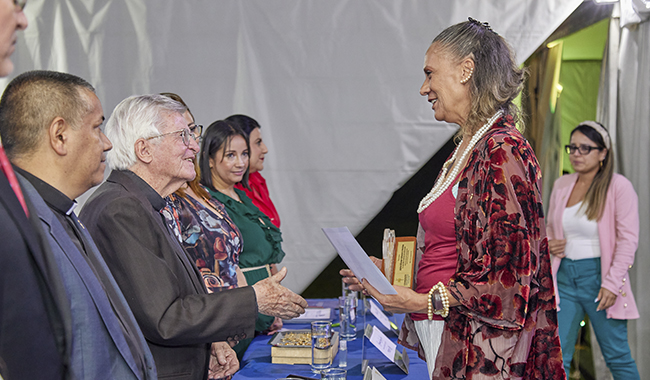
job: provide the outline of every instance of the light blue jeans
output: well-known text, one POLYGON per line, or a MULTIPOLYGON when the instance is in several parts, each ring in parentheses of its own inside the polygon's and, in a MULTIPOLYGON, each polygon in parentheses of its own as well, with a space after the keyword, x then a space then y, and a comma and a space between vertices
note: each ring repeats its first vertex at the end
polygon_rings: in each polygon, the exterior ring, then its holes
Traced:
POLYGON ((575 346, 580 325, 586 312, 590 320, 605 361, 615 380, 639 380, 639 373, 635 362, 632 357, 627 339, 627 320, 608 319, 605 310, 596 311, 598 303, 594 302, 598 295, 601 285, 601 267, 600 258, 578 260, 574 261, 564 258, 557 274, 558 290, 560 298, 560 310, 558 314, 558 324, 565 370, 568 378, 571 361, 575 350, 575 346))

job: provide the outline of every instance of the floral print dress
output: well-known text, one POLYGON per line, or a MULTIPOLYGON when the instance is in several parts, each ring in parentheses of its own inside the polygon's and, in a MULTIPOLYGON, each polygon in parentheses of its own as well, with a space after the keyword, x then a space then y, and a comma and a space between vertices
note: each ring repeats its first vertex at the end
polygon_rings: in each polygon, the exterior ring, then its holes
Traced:
MULTIPOLYGON (((447 285, 451 295, 462 304, 449 309, 432 379, 565 379, 557 327, 557 315, 542 205, 540 168, 530 145, 511 123, 511 119, 501 118, 476 145, 459 179, 458 195, 454 212, 458 259, 457 269, 447 285)), ((410 348, 418 349, 418 340, 411 320, 407 317, 401 331, 399 342, 410 348)))
POLYGON ((242 248, 242 240, 240 231, 228 215, 223 204, 211 197, 208 201, 214 210, 208 208, 190 196, 183 197, 173 194, 167 198, 167 206, 163 212, 170 228, 182 244, 202 274, 209 293, 237 287, 237 281, 236 268, 242 248))

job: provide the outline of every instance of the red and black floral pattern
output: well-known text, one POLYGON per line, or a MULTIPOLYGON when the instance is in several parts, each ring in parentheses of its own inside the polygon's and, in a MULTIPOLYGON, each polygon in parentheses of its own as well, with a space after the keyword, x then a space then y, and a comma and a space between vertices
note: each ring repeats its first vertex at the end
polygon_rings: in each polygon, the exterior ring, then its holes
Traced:
MULTIPOLYGON (((452 307, 447 317, 432 379, 565 379, 557 327, 557 315, 544 220, 541 192, 541 172, 531 147, 509 119, 501 118, 476 145, 460 177, 455 212, 455 224, 458 258, 457 271, 448 284, 448 288, 454 298, 460 301, 461 306, 452 307)), ((400 341, 416 348, 409 326, 410 319, 406 317, 400 341)))

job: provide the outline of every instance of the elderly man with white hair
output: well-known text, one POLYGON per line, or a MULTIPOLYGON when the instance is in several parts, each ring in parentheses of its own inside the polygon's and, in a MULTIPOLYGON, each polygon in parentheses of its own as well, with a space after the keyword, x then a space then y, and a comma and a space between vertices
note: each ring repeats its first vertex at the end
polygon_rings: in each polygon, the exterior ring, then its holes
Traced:
MULTIPOLYGON (((186 109, 183 105, 166 97, 155 95, 144 95, 126 98, 115 109, 106 126, 106 134, 113 144, 113 150, 108 153, 107 160, 112 171, 106 182, 99 187, 82 210, 80 217, 89 230, 125 296, 149 344, 161 377, 179 379, 204 379, 208 372, 211 342, 227 341, 234 342, 253 335, 257 312, 284 318, 293 318, 303 313, 307 301, 279 284, 286 274, 286 269, 267 279, 252 286, 208 294, 199 271, 169 229, 161 212, 166 204, 165 198, 195 177, 194 160, 199 149, 198 138, 182 116, 186 109)), ((228 375, 237 370, 230 363, 232 354, 223 350, 217 357, 224 369, 221 375, 228 375)))

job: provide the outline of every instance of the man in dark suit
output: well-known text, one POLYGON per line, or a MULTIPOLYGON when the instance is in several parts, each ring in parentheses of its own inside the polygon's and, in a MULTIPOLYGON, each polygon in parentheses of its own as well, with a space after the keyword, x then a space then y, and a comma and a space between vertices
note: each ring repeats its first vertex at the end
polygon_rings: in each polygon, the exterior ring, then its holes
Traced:
POLYGON ((208 294, 200 273, 176 238, 171 233, 161 212, 165 206, 165 198, 195 177, 194 161, 199 148, 195 136, 182 116, 186 110, 182 104, 157 94, 126 98, 116 107, 106 125, 106 132, 115 147, 108 155, 108 163, 113 172, 87 202, 80 216, 88 228, 125 295, 149 343, 161 376, 177 379, 203 380, 208 373, 210 343, 218 341, 237 341, 253 335, 258 310, 264 314, 286 318, 293 318, 304 312, 305 300, 279 284, 286 274, 286 269, 252 286, 208 294))
MULTIPOLYGON (((70 302, 71 326, 70 365, 74 377, 80 379, 129 379, 140 380, 157 378, 154 361, 150 351, 130 309, 90 236, 74 214, 75 199, 103 180, 105 152, 113 147, 100 128, 104 121, 103 110, 92 86, 82 79, 73 75, 48 71, 32 71, 20 75, 9 83, 0 101, 0 133, 4 138, 6 153, 14 165, 25 195, 33 205, 33 212, 40 219, 44 234, 63 281, 65 292, 70 302)), ((38 351, 33 358, 38 361, 38 351)))
MULTIPOLYGON (((25 198, 5 153, 0 139, 0 348, 0 374, 5 380, 22 379, 61 379, 71 377, 67 365, 67 358, 70 327, 69 306, 56 266, 45 251, 49 248, 44 245, 34 227, 38 222, 32 211, 30 202, 25 198)), ((26 29, 28 23, 23 11, 24 1, 0 0, 0 77, 6 77, 14 68, 10 58, 14 50, 17 31, 26 29)))
MULTIPOLYGON (((62 290, 62 283, 55 264, 48 260, 47 248, 39 239, 37 232, 26 215, 25 209, 29 209, 33 215, 33 208, 26 206, 28 201, 23 198, 24 210, 15 191, 22 193, 20 186, 15 190, 2 170, 0 176, 0 373, 5 380, 42 378, 47 379, 60 379, 69 377, 67 366, 67 343, 70 339, 65 332, 69 332, 69 305, 64 292, 57 292, 57 288, 62 290)), ((5 167, 12 168, 4 154, 4 150, 0 150, 1 160, 6 162, 5 167)))

